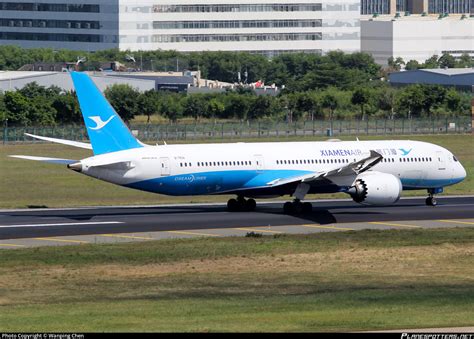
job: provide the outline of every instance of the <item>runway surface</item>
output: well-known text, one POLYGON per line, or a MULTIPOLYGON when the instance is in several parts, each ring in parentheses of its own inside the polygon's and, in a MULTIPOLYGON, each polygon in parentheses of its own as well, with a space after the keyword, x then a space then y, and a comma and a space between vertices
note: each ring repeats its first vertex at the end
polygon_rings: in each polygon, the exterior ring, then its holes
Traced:
POLYGON ((383 207, 362 206, 351 201, 313 201, 313 213, 295 216, 285 215, 282 211, 283 202, 259 203, 256 212, 228 212, 224 204, 151 206, 137 207, 100 207, 73 209, 56 209, 0 211, 0 248, 10 248, 45 245, 117 241, 134 241, 174 237, 244 235, 251 231, 265 233, 295 233, 354 230, 368 228, 384 229, 389 228, 444 227, 474 227, 474 197, 439 197, 437 207, 425 206, 424 198, 413 198, 403 199, 393 206, 383 207))

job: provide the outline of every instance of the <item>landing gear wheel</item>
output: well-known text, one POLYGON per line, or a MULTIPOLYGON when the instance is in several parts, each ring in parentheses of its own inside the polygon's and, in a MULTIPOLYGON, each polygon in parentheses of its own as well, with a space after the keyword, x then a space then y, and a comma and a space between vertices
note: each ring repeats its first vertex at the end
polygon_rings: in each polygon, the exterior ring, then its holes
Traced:
POLYGON ((240 196, 236 199, 229 199, 227 203, 227 205, 228 211, 232 212, 245 211, 254 211, 256 207, 256 203, 254 199, 250 199, 246 200, 246 199, 240 196))
POLYGON ((245 207, 247 211, 254 211, 256 207, 256 201, 253 199, 248 199, 245 203, 245 207))
POLYGON ((295 214, 301 214, 303 211, 303 204, 299 201, 294 201, 293 204, 293 209, 295 214))
POLYGON ((432 197, 428 197, 425 202, 427 204, 425 205, 431 206, 435 206, 437 205, 437 201, 436 201, 435 197, 431 196, 432 197))
POLYGON ((294 209, 293 208, 293 203, 291 202, 285 202, 283 206, 284 213, 287 214, 292 214, 294 209))
POLYGON ((239 206, 240 206, 239 202, 235 199, 229 199, 227 203, 227 207, 229 211, 234 212, 239 210, 239 206))

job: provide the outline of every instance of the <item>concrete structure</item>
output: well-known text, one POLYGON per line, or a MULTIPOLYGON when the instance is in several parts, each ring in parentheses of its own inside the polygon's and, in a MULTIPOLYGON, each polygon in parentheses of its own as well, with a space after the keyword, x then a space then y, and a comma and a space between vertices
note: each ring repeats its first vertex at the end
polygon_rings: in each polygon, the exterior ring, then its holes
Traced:
POLYGON ((392 85, 397 86, 416 84, 428 84, 455 87, 462 90, 471 91, 474 87, 474 69, 470 68, 467 69, 461 68, 459 69, 424 69, 408 71, 397 72, 389 74, 389 80, 392 85))
POLYGON ((134 1, 120 0, 89 0, 84 4, 69 0, 33 0, 29 3, 0 0, 0 44, 15 44, 24 47, 46 47, 93 51, 112 48, 136 50, 157 50, 199 51, 206 50, 244 51, 273 56, 285 52, 321 53, 338 49, 348 52, 360 51, 360 0, 300 0, 296 2, 287 0, 219 0, 138 0, 134 1))
POLYGON ((474 19, 464 15, 452 15, 440 19, 438 15, 429 15, 425 16, 419 15, 401 16, 397 18, 393 16, 386 15, 377 17, 367 16, 361 20, 361 51, 372 54, 376 62, 382 65, 387 65, 388 59, 400 57, 405 61, 415 60, 421 63, 432 56, 437 55, 441 56, 445 52, 457 56, 467 53, 474 57, 474 19))

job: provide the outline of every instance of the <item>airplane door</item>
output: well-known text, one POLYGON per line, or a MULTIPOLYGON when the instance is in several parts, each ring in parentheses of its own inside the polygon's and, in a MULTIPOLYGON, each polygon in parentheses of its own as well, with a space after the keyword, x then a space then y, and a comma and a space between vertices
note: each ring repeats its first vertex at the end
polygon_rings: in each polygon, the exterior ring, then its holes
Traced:
POLYGON ((264 159, 262 155, 254 155, 254 160, 256 164, 256 168, 257 172, 259 172, 263 171, 265 166, 264 163, 264 159))
POLYGON ((169 158, 160 158, 160 162, 161 176, 169 176, 170 174, 170 165, 169 158))
POLYGON ((438 169, 441 170, 446 170, 446 160, 444 155, 443 152, 439 151, 437 151, 436 154, 438 165, 438 169))

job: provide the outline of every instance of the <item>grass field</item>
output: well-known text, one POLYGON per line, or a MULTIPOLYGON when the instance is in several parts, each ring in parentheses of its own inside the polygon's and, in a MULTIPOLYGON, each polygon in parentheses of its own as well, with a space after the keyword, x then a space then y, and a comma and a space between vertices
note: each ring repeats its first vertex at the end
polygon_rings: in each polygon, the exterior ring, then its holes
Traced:
MULTIPOLYGON (((20 144, 16 145, 0 145, 0 208, 53 207, 62 207, 96 205, 121 205, 190 202, 227 202, 228 196, 171 197, 136 191, 102 182, 68 170, 63 166, 43 164, 37 162, 8 158, 8 154, 20 154, 59 157, 78 159, 88 157, 91 153, 86 150, 65 146, 50 144, 20 144)), ((446 189, 446 194, 474 194, 474 135, 431 135, 429 136, 407 136, 389 137, 393 139, 407 139, 418 140, 436 143, 447 148, 456 154, 467 170, 468 176, 464 182, 446 189)), ((240 140, 238 141, 272 141, 325 140, 321 138, 301 138, 292 138, 240 140)), ((345 194, 312 196, 309 198, 326 198, 331 197, 348 198, 345 194)), ((405 192, 404 195, 427 195, 423 190, 418 192, 405 192)), ((385 139, 381 136, 362 138, 364 140, 385 139)), ((356 139, 346 137, 342 140, 352 140, 356 139)), ((229 139, 222 142, 231 142, 229 139)))
POLYGON ((119 331, 344 331, 466 326, 474 325, 474 228, 435 229, 341 232, 306 235, 286 235, 245 238, 240 237, 164 240, 129 244, 87 245, 11 250, 0 250, 0 330, 8 332, 119 331))

